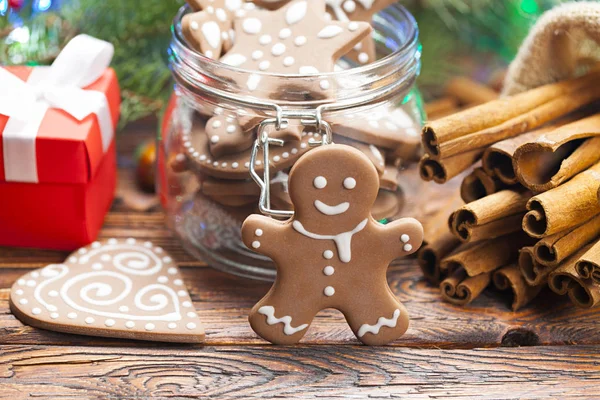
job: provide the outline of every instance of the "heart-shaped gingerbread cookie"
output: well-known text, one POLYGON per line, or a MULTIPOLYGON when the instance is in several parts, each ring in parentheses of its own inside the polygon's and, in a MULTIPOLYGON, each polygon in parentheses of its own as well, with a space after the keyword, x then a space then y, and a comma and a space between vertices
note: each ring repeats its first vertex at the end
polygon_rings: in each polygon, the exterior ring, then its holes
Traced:
POLYGON ((62 264, 53 264, 31 272, 18 279, 11 289, 10 300, 11 311, 23 322, 35 327, 62 332, 86 335, 169 342, 202 342, 204 338, 204 329, 196 313, 179 271, 172 259, 162 248, 154 246, 151 242, 139 242, 131 238, 122 240, 112 239, 94 243, 75 252, 62 264))

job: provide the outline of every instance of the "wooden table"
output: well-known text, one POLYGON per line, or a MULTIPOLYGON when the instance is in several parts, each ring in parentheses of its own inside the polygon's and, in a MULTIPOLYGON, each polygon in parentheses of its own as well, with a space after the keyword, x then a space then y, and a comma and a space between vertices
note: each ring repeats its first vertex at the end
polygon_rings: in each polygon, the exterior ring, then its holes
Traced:
MULTIPOLYGON (((63 252, 0 248, 0 398, 14 399, 27 397, 76 398, 86 397, 145 398, 151 395, 164 397, 267 398, 384 398, 397 397, 405 399, 448 398, 486 398, 490 399, 600 397, 600 312, 596 310, 577 310, 564 299, 547 292, 531 305, 516 313, 509 311, 510 298, 500 293, 487 293, 468 307, 461 308, 442 302, 437 289, 424 282, 414 261, 410 260, 389 269, 389 284, 411 313, 411 326, 405 336, 388 347, 360 346, 338 311, 330 310, 320 313, 300 345, 287 347, 269 345, 254 334, 247 322, 248 311, 269 289, 269 284, 235 277, 214 270, 189 256, 165 227, 161 210, 143 213, 133 212, 116 202, 105 223, 100 237, 136 238, 151 240, 169 251, 180 265, 195 305, 206 326, 206 343, 202 345, 176 345, 96 338, 49 332, 23 325, 8 311, 9 288, 21 274, 44 265, 63 261, 67 255, 63 252)), ((131 164, 127 156, 141 139, 152 134, 153 128, 135 127, 120 135, 119 146, 123 168, 131 164)))

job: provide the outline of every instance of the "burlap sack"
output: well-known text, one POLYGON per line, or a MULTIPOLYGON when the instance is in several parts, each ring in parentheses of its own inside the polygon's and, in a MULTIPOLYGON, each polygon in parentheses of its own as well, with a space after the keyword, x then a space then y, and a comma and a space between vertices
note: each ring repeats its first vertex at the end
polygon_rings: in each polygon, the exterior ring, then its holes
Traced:
POLYGON ((531 30, 521 47, 515 59, 510 65, 504 84, 503 95, 512 95, 535 87, 554 82, 583 73, 592 65, 600 61, 600 1, 591 2, 564 3, 543 14, 531 30))

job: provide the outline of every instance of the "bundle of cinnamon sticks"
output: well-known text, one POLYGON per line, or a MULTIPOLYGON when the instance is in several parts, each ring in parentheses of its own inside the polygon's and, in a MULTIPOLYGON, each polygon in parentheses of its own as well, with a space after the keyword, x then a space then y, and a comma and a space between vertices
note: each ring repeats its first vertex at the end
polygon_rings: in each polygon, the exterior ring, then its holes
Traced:
POLYGON ((444 299, 455 304, 467 305, 492 284, 500 290, 512 290, 514 311, 535 298, 546 284, 557 293, 567 295, 576 306, 593 307, 600 303, 600 67, 581 77, 547 85, 510 97, 495 99, 429 122, 423 129, 422 141, 425 153, 420 163, 420 174, 424 180, 445 183, 457 176, 461 180, 460 189, 426 226, 426 245, 419 251, 419 262, 427 279, 439 285, 444 299), (457 204, 459 198, 464 201, 464 205, 457 204))

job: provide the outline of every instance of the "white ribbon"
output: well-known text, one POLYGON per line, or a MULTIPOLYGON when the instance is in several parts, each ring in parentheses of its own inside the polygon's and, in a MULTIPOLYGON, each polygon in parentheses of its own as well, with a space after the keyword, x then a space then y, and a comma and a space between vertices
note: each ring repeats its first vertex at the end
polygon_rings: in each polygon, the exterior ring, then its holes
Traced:
POLYGON ((0 69, 0 114, 10 117, 3 132, 3 152, 5 176, 6 181, 38 183, 38 176, 36 154, 36 136, 46 112, 49 108, 62 109, 80 122, 91 114, 96 114, 99 124, 104 153, 108 148, 114 135, 114 131, 107 99, 104 93, 82 89, 99 79, 110 64, 114 51, 112 44, 86 35, 78 35, 68 43, 49 68, 40 67, 34 68, 26 83, 1 67, 0 69))

